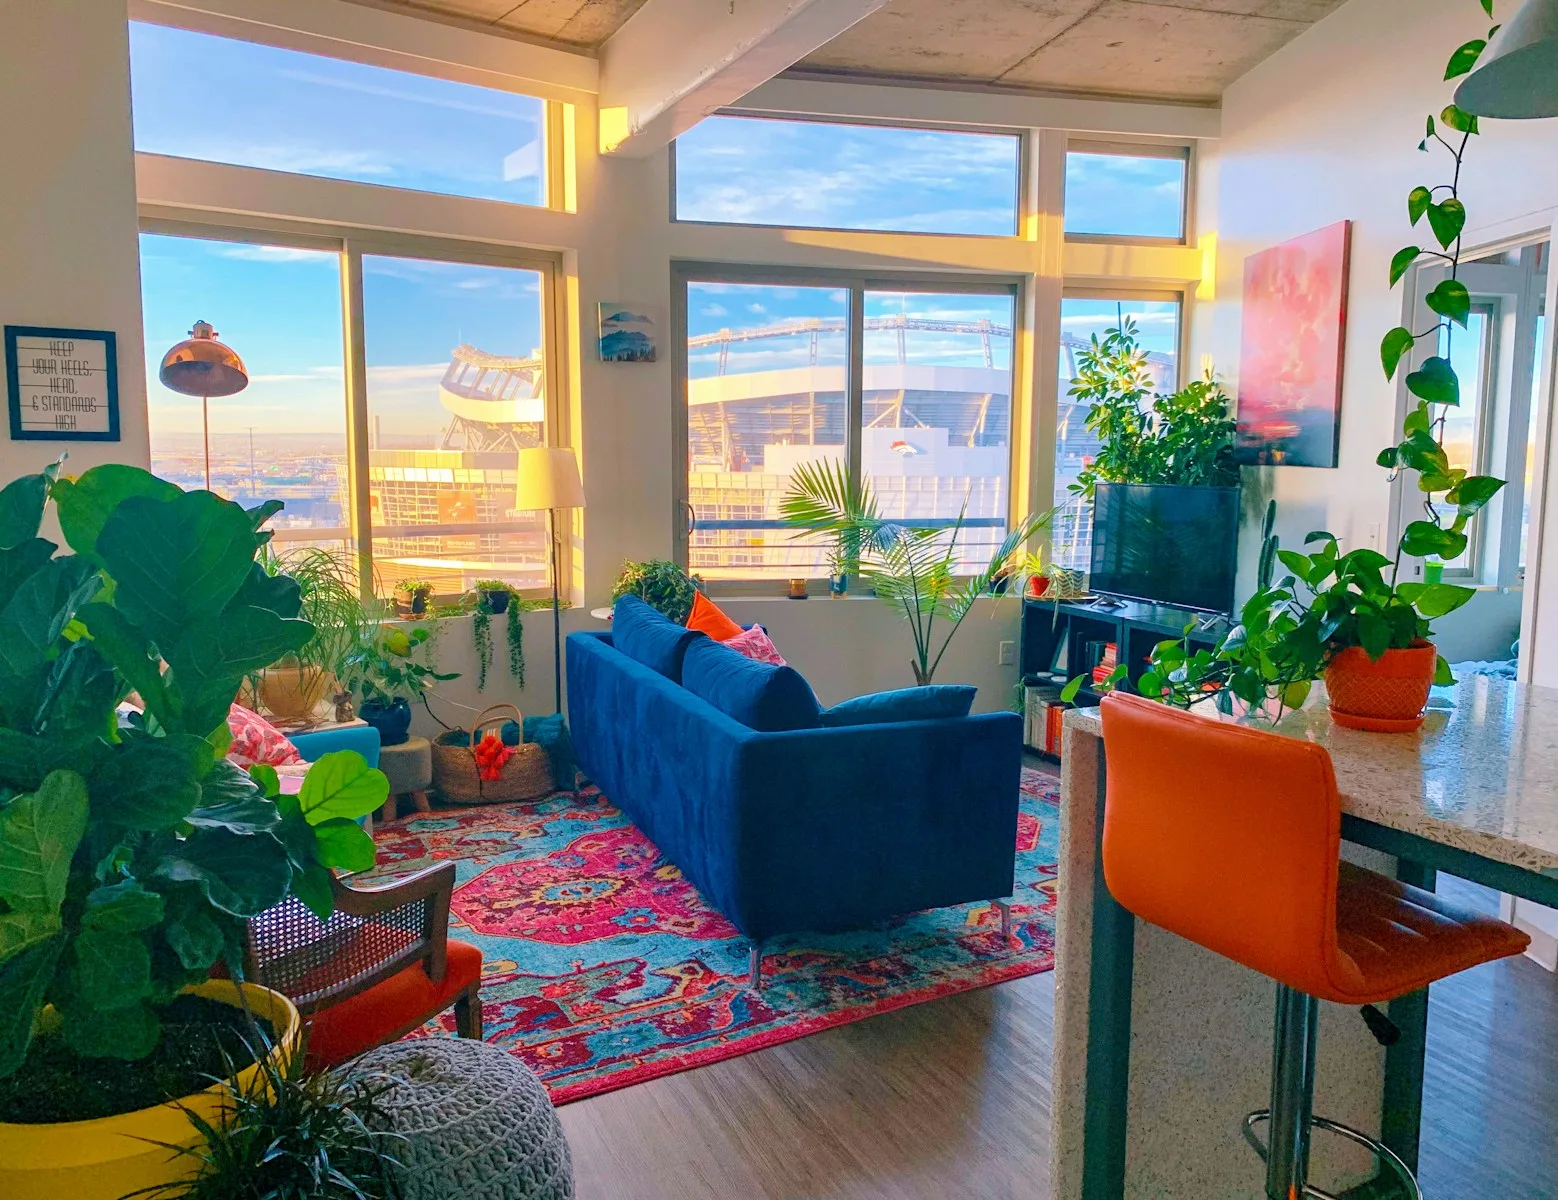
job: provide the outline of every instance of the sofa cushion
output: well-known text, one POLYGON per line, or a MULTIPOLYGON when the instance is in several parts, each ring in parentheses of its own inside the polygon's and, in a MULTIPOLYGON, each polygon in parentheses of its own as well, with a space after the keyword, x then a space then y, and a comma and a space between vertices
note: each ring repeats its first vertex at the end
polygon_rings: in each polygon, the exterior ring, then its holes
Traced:
POLYGON ((677 625, 636 596, 624 595, 616 600, 613 611, 612 628, 613 646, 624 654, 674 682, 680 683, 682 679, 683 659, 689 645, 697 639, 708 640, 700 632, 677 625))
POLYGON ((810 685, 795 669, 756 661, 705 637, 687 648, 681 681, 687 690, 747 727, 764 733, 813 728, 819 725, 820 709, 810 685))
POLYGON ((735 637, 743 632, 741 627, 700 591, 696 593, 691 611, 686 623, 687 628, 703 632, 716 641, 723 642, 735 637))
POLYGON ((968 717, 977 687, 961 685, 927 685, 918 687, 875 693, 845 701, 822 712, 821 723, 825 726, 848 726, 968 717))
POLYGON ((762 625, 754 625, 749 629, 744 630, 731 638, 721 640, 721 645, 738 652, 750 659, 777 666, 787 665, 785 660, 774 645, 762 625))

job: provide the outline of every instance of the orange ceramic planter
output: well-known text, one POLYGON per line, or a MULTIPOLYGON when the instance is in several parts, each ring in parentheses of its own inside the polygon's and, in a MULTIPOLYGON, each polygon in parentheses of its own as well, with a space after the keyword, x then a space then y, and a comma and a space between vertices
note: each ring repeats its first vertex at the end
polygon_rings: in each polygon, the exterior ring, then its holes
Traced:
MULTIPOLYGON (((139 1189, 176 1182, 192 1175, 195 1160, 174 1154, 155 1143, 190 1146, 200 1139, 184 1112, 172 1103, 106 1118, 53 1124, 0 1124, 0 1196, 7 1200, 114 1200, 139 1189)), ((244 984, 245 994, 253 1011, 271 1022, 278 1034, 271 1058, 284 1063, 296 1050, 300 1027, 298 1011, 284 995, 252 984, 244 984)), ((223 1089, 216 1087, 182 1099, 182 1104, 212 1121, 220 1118, 223 1108, 223 1089)), ((228 980, 209 980, 192 988, 194 994, 237 1005, 237 986, 228 980)), ((252 1065, 238 1075, 239 1087, 252 1086, 260 1068, 252 1065)))
POLYGON ((1381 732, 1411 732, 1421 726, 1437 664, 1437 650, 1433 644, 1422 640, 1409 649, 1388 649, 1377 662, 1359 647, 1349 647, 1334 658, 1325 673, 1325 683, 1332 719, 1346 727, 1381 732))

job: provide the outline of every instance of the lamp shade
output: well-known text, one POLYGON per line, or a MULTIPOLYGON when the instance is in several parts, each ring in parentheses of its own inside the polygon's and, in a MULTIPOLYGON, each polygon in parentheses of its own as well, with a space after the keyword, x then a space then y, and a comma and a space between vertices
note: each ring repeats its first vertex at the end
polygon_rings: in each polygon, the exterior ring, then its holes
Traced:
POLYGON ((162 359, 158 377, 164 386, 179 394, 204 397, 223 397, 238 393, 248 385, 249 380, 242 359, 230 348, 216 339, 216 332, 208 322, 198 320, 190 332, 190 337, 171 348, 162 359))
POLYGON ((519 450, 517 458, 517 486, 514 508, 518 511, 585 507, 585 498, 576 458, 572 449, 562 448, 534 447, 519 450))
POLYGON ((1492 118, 1525 119, 1558 116, 1558 0, 1527 0, 1521 9, 1500 29, 1482 55, 1478 67, 1462 81, 1455 94, 1455 103, 1469 113, 1492 118))

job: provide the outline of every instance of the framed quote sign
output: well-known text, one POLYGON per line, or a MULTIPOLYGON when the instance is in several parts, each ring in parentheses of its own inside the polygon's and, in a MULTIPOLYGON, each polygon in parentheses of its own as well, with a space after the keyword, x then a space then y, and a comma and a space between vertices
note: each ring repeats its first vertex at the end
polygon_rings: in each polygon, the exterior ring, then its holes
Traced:
POLYGON ((4 326, 4 343, 11 435, 12 440, 120 440, 116 340, 114 332, 23 326, 4 326))

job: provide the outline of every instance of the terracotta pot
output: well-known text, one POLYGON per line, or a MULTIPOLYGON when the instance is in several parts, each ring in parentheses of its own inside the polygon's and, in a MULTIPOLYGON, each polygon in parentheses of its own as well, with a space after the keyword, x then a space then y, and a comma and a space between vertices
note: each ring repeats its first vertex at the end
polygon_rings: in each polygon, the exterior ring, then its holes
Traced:
MULTIPOLYGON (((196 1159, 170 1151, 167 1146, 193 1146, 201 1139, 179 1104, 214 1122, 223 1120, 225 1092, 220 1084, 167 1104, 103 1118, 52 1124, 0 1124, 0 1195, 9 1200, 114 1200, 139 1189, 171 1185, 192 1176, 196 1159)), ((284 1065, 296 1050, 301 1023, 296 1009, 284 995, 252 984, 243 984, 244 993, 252 1010, 272 1023, 278 1036, 269 1058, 284 1065)), ((190 989, 194 994, 236 1006, 239 986, 227 980, 209 980, 190 989)), ((259 1067, 250 1065, 236 1076, 239 1088, 253 1087, 259 1067)))
POLYGON ((1338 723, 1351 728, 1383 732, 1409 732, 1420 728, 1436 669, 1437 649, 1432 643, 1420 640, 1412 648, 1387 650, 1378 661, 1372 660, 1362 648, 1350 647, 1334 657, 1324 676, 1331 717, 1338 723))
POLYGON ((1050 585, 1050 578, 1046 576, 1031 576, 1028 582, 1028 595, 1035 598, 1042 597, 1046 593, 1050 585))
POLYGON ((261 704, 278 720, 302 722, 310 720, 322 699, 334 690, 332 676, 320 667, 294 665, 271 666, 261 673, 259 681, 259 697, 261 704))

